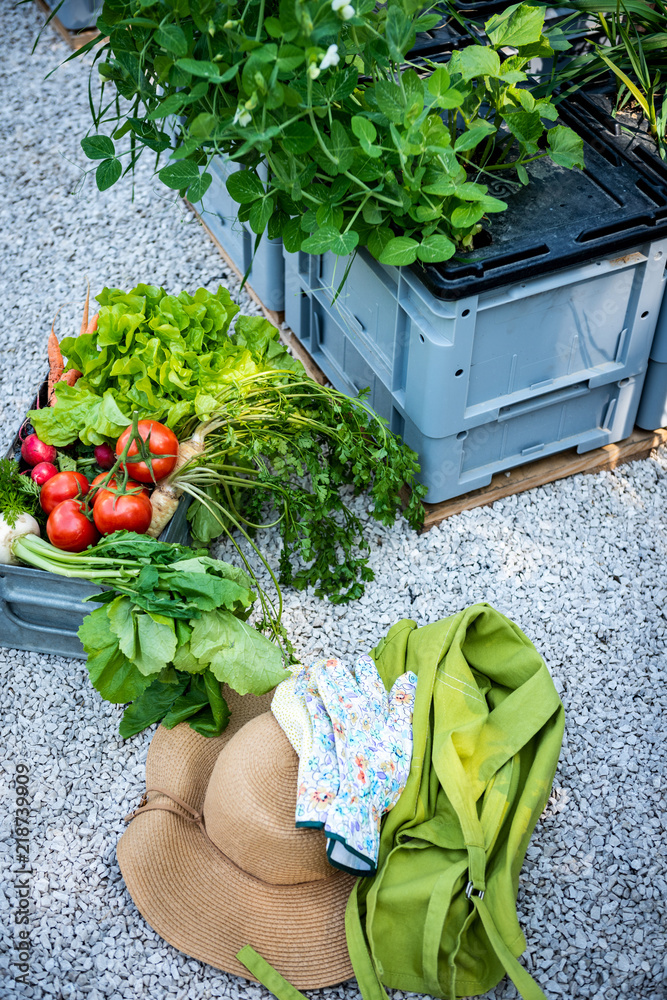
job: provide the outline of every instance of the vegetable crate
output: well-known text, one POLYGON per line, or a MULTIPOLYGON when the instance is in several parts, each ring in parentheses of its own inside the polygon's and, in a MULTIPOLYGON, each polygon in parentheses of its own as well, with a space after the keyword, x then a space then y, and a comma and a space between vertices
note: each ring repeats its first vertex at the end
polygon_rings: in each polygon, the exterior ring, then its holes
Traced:
MULTIPOLYGON (((594 93, 579 91, 561 105, 562 112, 591 143, 621 153, 630 160, 639 172, 643 174, 651 185, 667 191, 667 163, 660 156, 655 143, 646 128, 645 121, 638 125, 631 112, 621 112, 616 118, 612 114, 612 88, 608 92, 594 93)), ((637 424, 642 428, 650 430, 667 425, 667 305, 664 301, 657 323, 643 391, 637 416, 637 424)))
POLYGON ((428 502, 439 502, 488 484, 495 473, 574 446, 581 453, 622 439, 632 431, 662 298, 667 257, 667 199, 619 155, 602 156, 586 144, 587 170, 573 174, 544 160, 534 165, 531 186, 509 196, 509 210, 493 219, 493 242, 456 261, 422 267, 384 267, 363 250, 354 259, 286 254, 286 322, 337 388, 351 394, 369 386, 371 406, 419 453, 428 502))
MULTIPOLYGON (((58 654, 85 659, 85 654, 76 633, 83 620, 97 605, 83 599, 100 592, 101 588, 82 580, 57 576, 48 572, 28 567, 0 564, 0 645, 44 653, 58 654)), ((189 540, 187 517, 188 498, 183 497, 176 513, 159 538, 163 541, 187 544, 189 540)), ((19 460, 21 443, 18 432, 6 456, 19 460)), ((46 405, 46 382, 39 391, 40 405, 46 405)))
MULTIPOLYGON (((62 25, 69 30, 77 30, 94 27, 98 17, 101 13, 104 0, 63 0, 61 6, 57 9, 56 14, 62 25)), ((57 0, 52 0, 50 5, 53 10, 57 7, 57 0)))
POLYGON ((284 266, 281 239, 269 240, 266 235, 261 236, 256 249, 257 238, 247 222, 240 222, 238 218, 238 205, 227 192, 226 181, 229 175, 242 167, 219 155, 213 159, 209 167, 213 180, 202 201, 200 212, 204 221, 238 270, 247 277, 247 281, 267 309, 278 311, 284 310, 284 266))

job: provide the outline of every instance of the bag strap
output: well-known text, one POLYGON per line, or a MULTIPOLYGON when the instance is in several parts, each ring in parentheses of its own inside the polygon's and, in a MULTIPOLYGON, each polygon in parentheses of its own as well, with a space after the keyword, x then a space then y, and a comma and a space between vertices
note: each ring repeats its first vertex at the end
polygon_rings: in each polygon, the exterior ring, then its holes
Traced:
POLYGON ((293 986, 265 959, 250 945, 245 945, 236 955, 237 960, 247 968, 249 972, 279 1000, 308 1000, 305 996, 293 986))
POLYGON ((531 975, 518 961, 507 946, 499 932, 484 899, 477 896, 472 896, 472 902, 480 917, 485 930, 496 955, 502 964, 507 974, 517 988, 523 1000, 547 1000, 545 995, 531 975))
POLYGON ((358 894, 359 882, 354 885, 347 904, 345 914, 345 926, 348 949, 353 968, 363 1000, 389 1000, 388 994, 383 987, 373 954, 366 940, 361 920, 358 894))

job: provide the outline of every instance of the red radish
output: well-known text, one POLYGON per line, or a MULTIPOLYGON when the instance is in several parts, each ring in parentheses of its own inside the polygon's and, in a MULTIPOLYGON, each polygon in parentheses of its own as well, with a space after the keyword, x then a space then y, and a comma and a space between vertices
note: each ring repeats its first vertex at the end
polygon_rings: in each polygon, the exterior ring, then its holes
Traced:
POLYGON ((115 464, 116 458, 114 451, 109 444, 105 443, 95 447, 94 452, 97 464, 103 469, 108 470, 115 464))
POLYGON ((41 486, 59 472, 56 466, 50 462, 39 462, 32 470, 31 477, 37 484, 41 486))
POLYGON ((56 448, 41 441, 34 432, 27 436, 23 442, 21 449, 21 454, 26 463, 31 466, 35 466, 42 462, 54 463, 57 455, 56 448))

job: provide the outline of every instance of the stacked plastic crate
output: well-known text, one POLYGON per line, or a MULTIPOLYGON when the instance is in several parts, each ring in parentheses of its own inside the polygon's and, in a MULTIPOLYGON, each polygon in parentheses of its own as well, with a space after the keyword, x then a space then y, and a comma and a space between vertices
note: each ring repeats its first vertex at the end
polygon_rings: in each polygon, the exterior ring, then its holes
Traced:
POLYGON ((586 171, 571 172, 543 160, 531 165, 532 183, 522 190, 494 188, 490 193, 508 197, 509 209, 494 218, 490 243, 446 264, 399 268, 382 266, 363 250, 354 259, 286 254, 286 322, 339 390, 352 393, 369 386, 371 405, 418 452, 430 502, 438 502, 488 484, 495 473, 574 446, 580 453, 628 437, 634 425, 663 293, 667 243, 667 197, 618 152, 585 143, 586 171))
MULTIPOLYGON (((632 110, 612 115, 616 91, 613 85, 597 93, 579 92, 564 102, 563 109, 576 128, 600 149, 607 148, 624 155, 643 176, 650 186, 667 192, 667 162, 660 157, 655 141, 649 134, 645 122, 638 120, 632 110)), ((667 304, 663 302, 650 352, 650 358, 636 423, 642 428, 650 430, 667 425, 667 304)))

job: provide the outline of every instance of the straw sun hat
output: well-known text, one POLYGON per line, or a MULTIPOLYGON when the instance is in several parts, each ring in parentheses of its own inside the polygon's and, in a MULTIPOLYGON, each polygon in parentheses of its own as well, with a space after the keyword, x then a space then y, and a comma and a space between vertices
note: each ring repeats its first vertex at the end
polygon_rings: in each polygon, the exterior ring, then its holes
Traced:
POLYGON ((170 730, 159 727, 151 743, 146 764, 147 805, 137 811, 118 844, 117 855, 123 877, 137 908, 159 935, 186 954, 218 968, 249 979, 254 978, 235 956, 243 946, 250 944, 298 989, 318 988, 342 982, 353 975, 346 943, 344 920, 345 907, 355 879, 327 864, 324 831, 294 828, 298 757, 269 710, 271 697, 239 696, 225 688, 224 694, 232 713, 228 727, 218 739, 199 736, 185 722, 170 730))

